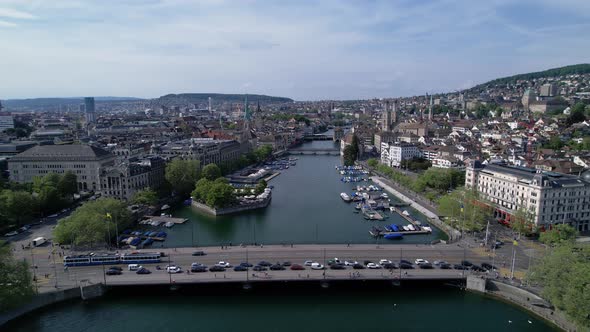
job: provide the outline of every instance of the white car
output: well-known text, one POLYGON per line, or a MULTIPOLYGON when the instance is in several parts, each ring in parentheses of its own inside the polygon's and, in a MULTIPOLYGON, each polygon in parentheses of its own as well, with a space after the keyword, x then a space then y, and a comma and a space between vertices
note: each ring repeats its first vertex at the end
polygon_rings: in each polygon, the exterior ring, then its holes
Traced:
POLYGON ((311 265, 311 269, 316 270, 322 270, 326 268, 321 264, 316 262, 315 262, 314 261, 311 265))
POLYGON ((13 232, 6 233, 4 236, 8 237, 13 236, 15 236, 19 234, 19 233, 15 231, 11 231, 13 232))
POLYGON ((340 262, 339 258, 333 258, 333 262, 336 264, 341 264, 341 260, 340 262))
POLYGON ((419 258, 415 260, 415 264, 417 265, 426 264, 430 263, 428 261, 424 259, 419 258))
POLYGON ((229 262, 221 261, 216 264, 216 265, 222 267, 227 268, 231 268, 232 266, 229 262))
POLYGON ((370 262, 372 263, 368 263, 367 266, 366 264, 367 268, 372 269, 380 269, 381 267, 381 266, 377 264, 370 262))
POLYGON ((440 260, 437 260, 432 263, 437 266, 445 264, 449 264, 446 261, 442 260, 438 261, 440 260))
POLYGON ((381 259, 379 262, 379 265, 391 264, 392 262, 389 260, 385 259, 381 259))
POLYGON ((358 264, 358 262, 356 261, 348 261, 348 260, 343 263, 347 266, 353 266, 358 264))
POLYGON ((304 262, 304 266, 311 266, 313 263, 313 261, 309 260, 308 260, 304 262))
POLYGON ((180 273, 182 272, 180 267, 176 266, 168 266, 166 269, 167 272, 171 274, 176 273, 180 273))

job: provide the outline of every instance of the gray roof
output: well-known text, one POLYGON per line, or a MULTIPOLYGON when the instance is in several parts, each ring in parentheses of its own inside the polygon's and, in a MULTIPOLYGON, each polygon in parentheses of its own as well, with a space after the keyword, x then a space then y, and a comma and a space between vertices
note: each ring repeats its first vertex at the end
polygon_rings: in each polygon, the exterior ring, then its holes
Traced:
POLYGON ((491 164, 483 165, 481 170, 495 172, 512 175, 525 180, 531 181, 536 177, 540 180, 547 180, 552 187, 568 187, 590 185, 590 183, 585 181, 579 176, 565 174, 553 172, 540 171, 536 169, 532 168, 513 166, 502 163, 489 163, 491 164))
POLYGON ((33 159, 44 159, 49 158, 55 160, 69 158, 78 158, 86 160, 98 160, 108 158, 113 156, 110 152, 98 147, 86 145, 44 145, 42 146, 36 146, 28 150, 23 152, 12 158, 13 161, 24 159, 30 160, 33 159))

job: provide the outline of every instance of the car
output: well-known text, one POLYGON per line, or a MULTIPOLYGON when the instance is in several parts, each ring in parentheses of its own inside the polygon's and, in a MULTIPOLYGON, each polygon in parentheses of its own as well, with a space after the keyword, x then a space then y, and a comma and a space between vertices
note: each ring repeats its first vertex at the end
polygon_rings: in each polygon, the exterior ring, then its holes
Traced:
POLYGON ((314 261, 309 260, 305 261, 303 265, 306 266, 310 266, 314 263, 312 262, 314 261))
POLYGON ((465 260, 463 260, 459 263, 464 266, 469 267, 473 265, 473 263, 470 263, 472 262, 465 260))
POLYGON ((142 267, 142 268, 136 271, 136 274, 149 274, 152 272, 149 269, 145 268, 142 267))
POLYGON ((230 268, 233 266, 229 263, 230 262, 220 261, 215 265, 220 266, 224 268, 230 268))
POLYGON ((293 264, 289 261, 286 261, 281 264, 285 267, 288 267, 292 265, 293 264))
POLYGON ((202 265, 198 265, 200 266, 191 267, 191 272, 197 273, 206 272, 207 270, 207 266, 202 265))
POLYGON ((377 264, 370 262, 372 263, 368 263, 367 266, 366 264, 367 268, 372 269, 380 269, 381 267, 381 266, 377 264))
POLYGON ((418 266, 422 269, 433 269, 433 265, 432 264, 427 262, 427 263, 418 264, 420 265, 418 266))
POLYGON ((194 261, 191 265, 191 268, 195 267, 204 266, 203 264, 195 262, 194 261))
POLYGON ((349 261, 347 260, 343 263, 347 266, 353 266, 359 264, 357 261, 351 261, 353 260, 349 261))
POLYGON ((373 262, 369 260, 365 260, 363 263, 363 265, 367 266, 368 264, 373 263, 373 262))
POLYGON ((259 265, 257 265, 253 267, 253 271, 259 272, 262 271, 266 271, 268 270, 267 267, 259 265))
POLYGON ((409 261, 401 259, 400 261, 400 265, 402 263, 406 264, 413 265, 413 263, 409 261))
POLYGON ((414 268, 412 264, 404 263, 400 263, 399 268, 402 269, 412 269, 414 268))
POLYGON ((142 268, 142 266, 138 264, 129 264, 128 266, 128 270, 131 271, 136 271, 142 268))
POLYGON ((305 270, 305 267, 301 265, 297 264, 292 264, 294 265, 291 265, 290 269, 293 270, 305 270))
POLYGON ((428 261, 424 259, 419 258, 415 260, 415 264, 418 265, 430 263, 428 261))
POLYGON ((365 266, 361 264, 355 264, 354 266, 353 264, 353 269, 365 269, 365 266))
POLYGON ((248 267, 241 265, 239 265, 234 267, 234 271, 239 272, 241 272, 248 271, 248 267))
POLYGON ((495 245, 500 246, 504 244, 504 242, 500 240, 497 240, 495 243, 495 245))
POLYGON ((271 263, 266 261, 265 261, 261 261, 256 265, 268 267, 274 264, 271 263))
POLYGON ((247 262, 243 262, 239 264, 241 265, 239 266, 248 267, 246 268, 253 267, 253 264, 247 262))
POLYGON ((397 269, 399 267, 394 263, 386 263, 381 266, 385 269, 389 269, 389 270, 393 269, 397 269))
POLYGON ((7 233, 3 236, 9 237, 18 235, 19 233, 15 231, 13 231, 8 233, 7 233))
POLYGON ((214 265, 209 268, 210 273, 211 272, 224 272, 225 270, 225 268, 221 266, 217 265, 214 265))
POLYGON ((389 260, 385 259, 381 259, 379 262, 379 265, 389 264, 393 263, 389 260))
POLYGON ((330 267, 331 269, 336 270, 342 270, 346 269, 346 266, 343 264, 339 264, 335 263, 337 264, 332 264, 330 267))
POLYGON ((111 270, 117 270, 122 272, 123 270, 121 267, 117 266, 112 266, 108 268, 111 270))
POLYGON ((484 268, 478 265, 473 264, 470 268, 471 268, 472 271, 481 272, 486 272, 488 271, 484 268))
POLYGON ((334 258, 328 261, 328 265, 337 264, 341 264, 341 260, 340 262, 339 258, 334 258))
POLYGON ((323 265, 317 262, 313 262, 311 265, 311 269, 316 270, 323 270, 326 268, 323 265))
POLYGON ((444 263, 439 265, 440 269, 452 269, 452 268, 451 264, 447 263, 444 263))
POLYGON ((481 264, 481 267, 489 271, 497 270, 498 269, 494 266, 486 262, 485 262, 481 264))
POLYGON ((110 269, 105 272, 106 275, 121 275, 122 273, 122 271, 113 269, 110 269))
POLYGON ((204 256, 207 254, 203 251, 194 251, 192 254, 192 256, 204 256))
POLYGON ((436 260, 432 263, 436 266, 439 266, 444 264, 448 264, 449 263, 443 260, 436 260))
POLYGON ((270 266, 270 270, 272 271, 276 271, 285 270, 285 268, 282 264, 276 263, 278 264, 274 264, 270 266))
POLYGON ((168 266, 167 268, 166 266, 166 271, 171 274, 177 273, 181 273, 182 271, 180 267, 176 266, 168 266))
POLYGON ((454 269, 459 270, 464 270, 468 269, 467 267, 461 264, 454 264, 453 267, 454 269))

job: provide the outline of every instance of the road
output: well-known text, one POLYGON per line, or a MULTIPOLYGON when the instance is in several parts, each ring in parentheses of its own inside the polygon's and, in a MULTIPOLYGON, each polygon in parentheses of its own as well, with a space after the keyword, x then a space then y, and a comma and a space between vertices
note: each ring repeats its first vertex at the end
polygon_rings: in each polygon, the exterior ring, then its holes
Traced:
MULTIPOLYGON (((396 263, 401 259, 413 261, 418 258, 423 258, 432 262, 436 260, 444 260, 450 263, 457 263, 465 259, 477 264, 490 260, 467 248, 463 248, 456 245, 372 245, 303 245, 285 246, 275 245, 260 247, 231 247, 225 250, 220 247, 163 249, 167 256, 158 264, 149 264, 143 265, 153 272, 149 275, 138 275, 134 272, 127 271, 127 266, 120 265, 124 270, 123 274, 118 276, 105 276, 103 266, 71 267, 65 270, 57 249, 54 257, 51 253, 51 245, 33 249, 30 257, 36 266, 35 273, 40 292, 52 291, 58 288, 67 288, 75 286, 81 282, 96 283, 105 282, 112 285, 164 283, 205 282, 260 280, 348 279, 353 278, 351 273, 360 272, 360 279, 396 279, 400 277, 400 270, 354 270, 350 267, 345 270, 326 270, 325 277, 323 271, 312 270, 308 267, 303 271, 295 271, 239 272, 229 269, 225 272, 186 273, 170 275, 162 270, 156 270, 155 265, 163 267, 170 263, 179 266, 185 271, 190 268, 191 263, 196 262, 211 266, 220 261, 225 261, 235 265, 245 262, 255 264, 263 260, 273 263, 287 261, 300 264, 307 260, 317 261, 323 264, 328 260, 336 257, 342 260, 355 260, 362 264, 366 259, 377 263, 380 259, 388 259, 396 263), (205 250, 206 256, 192 256, 194 250, 205 250)), ((425 270, 417 268, 412 270, 402 270, 401 278, 422 278, 431 279, 458 278, 464 275, 461 270, 445 270, 439 269, 425 270)))

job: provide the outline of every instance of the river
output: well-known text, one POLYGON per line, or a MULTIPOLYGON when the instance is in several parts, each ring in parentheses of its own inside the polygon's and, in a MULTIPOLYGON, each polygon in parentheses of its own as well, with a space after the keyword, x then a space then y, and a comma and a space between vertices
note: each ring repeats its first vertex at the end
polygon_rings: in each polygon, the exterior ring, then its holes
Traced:
POLYGON ((72 302, 25 316, 4 327, 3 331, 27 332, 134 331, 295 331, 421 331, 533 331, 537 332, 554 331, 552 327, 516 307, 478 295, 453 288, 428 286, 395 288, 390 285, 370 286, 333 285, 328 289, 323 289, 315 284, 310 286, 292 285, 288 290, 282 285, 259 287, 246 291, 232 287, 172 292, 163 290, 137 291, 112 294, 98 300, 87 302, 72 302))
MULTIPOLYGON (((354 214, 354 205, 345 203, 338 195, 342 192, 352 193, 356 184, 340 182, 341 175, 336 171, 335 166, 341 164, 339 156, 306 155, 308 156, 292 156, 298 159, 296 165, 282 171, 280 175, 271 180, 268 185, 274 185, 272 201, 266 209, 225 216, 214 217, 202 213, 189 206, 180 207, 172 211, 174 216, 188 218, 189 222, 174 227, 168 231, 169 235, 163 246, 172 247, 199 245, 209 245, 251 243, 277 244, 300 243, 374 243, 378 241, 368 234, 373 225, 400 224, 408 223, 397 214, 387 212, 388 219, 380 222, 366 221, 361 214, 354 214)), ((428 243, 436 239, 446 239, 446 234, 435 228, 431 235, 408 235, 395 243, 428 243)), ((329 141, 315 141, 302 144, 301 148, 311 149, 334 148, 334 143, 329 141)), ((413 209, 406 208, 414 217, 425 222, 427 218, 413 209)), ((391 202, 398 202, 390 193, 391 202)))

